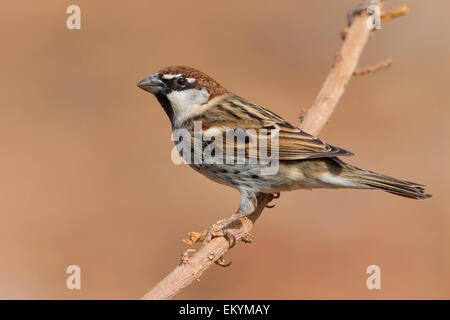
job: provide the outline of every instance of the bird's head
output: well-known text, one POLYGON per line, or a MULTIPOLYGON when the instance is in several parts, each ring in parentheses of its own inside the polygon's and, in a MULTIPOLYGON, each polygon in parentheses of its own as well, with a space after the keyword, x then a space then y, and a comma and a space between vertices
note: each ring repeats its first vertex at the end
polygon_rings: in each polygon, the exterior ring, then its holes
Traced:
POLYGON ((228 91, 213 79, 207 75, 193 68, 185 66, 170 66, 159 71, 141 80, 137 85, 140 88, 154 94, 168 115, 173 125, 179 124, 197 114, 201 112, 209 101, 214 98, 222 95, 228 91))

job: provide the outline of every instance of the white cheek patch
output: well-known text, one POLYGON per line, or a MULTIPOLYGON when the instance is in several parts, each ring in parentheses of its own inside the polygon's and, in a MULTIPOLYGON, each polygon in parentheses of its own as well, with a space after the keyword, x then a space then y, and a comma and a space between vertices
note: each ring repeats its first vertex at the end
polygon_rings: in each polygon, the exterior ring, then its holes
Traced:
POLYGON ((192 83, 196 81, 196 79, 194 78, 187 78, 187 81, 190 83, 192 83))
POLYGON ((200 89, 201 90, 194 88, 178 91, 175 90, 166 95, 171 104, 174 114, 174 118, 175 122, 180 123, 189 118, 201 112, 203 105, 209 100, 210 94, 204 88, 200 89))

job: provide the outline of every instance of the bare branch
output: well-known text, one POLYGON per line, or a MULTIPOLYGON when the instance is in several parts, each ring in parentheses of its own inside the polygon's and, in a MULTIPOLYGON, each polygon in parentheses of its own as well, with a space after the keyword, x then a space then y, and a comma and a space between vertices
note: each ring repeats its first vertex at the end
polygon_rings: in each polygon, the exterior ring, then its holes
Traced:
MULTIPOLYGON (((175 268, 172 272, 152 289, 141 298, 151 300, 164 299, 168 299, 172 297, 178 292, 200 277, 203 272, 212 265, 227 252, 229 248, 229 241, 223 237, 216 237, 206 244, 197 252, 188 259, 184 258, 182 263, 175 268)), ((237 242, 245 237, 250 231, 254 223, 265 207, 274 197, 270 194, 257 194, 258 206, 254 213, 247 217, 240 219, 240 223, 237 221, 229 226, 231 231, 235 232, 237 242)))

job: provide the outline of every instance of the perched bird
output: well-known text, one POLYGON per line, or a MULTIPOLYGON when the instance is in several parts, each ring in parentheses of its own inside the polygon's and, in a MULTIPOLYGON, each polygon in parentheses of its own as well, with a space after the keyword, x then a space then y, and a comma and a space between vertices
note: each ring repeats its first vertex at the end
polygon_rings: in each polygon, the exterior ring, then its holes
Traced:
MULTIPOLYGON (((279 160, 276 174, 261 174, 261 163, 206 163, 199 161, 189 164, 196 170, 210 179, 237 189, 240 193, 240 200, 237 213, 215 225, 215 230, 220 230, 233 221, 252 213, 257 205, 256 193, 276 193, 283 191, 299 189, 330 188, 379 189, 398 195, 415 199, 423 199, 432 196, 424 192, 424 185, 393 178, 355 167, 340 160, 337 156, 350 156, 352 153, 340 148, 330 145, 298 128, 272 112, 230 92, 209 76, 193 68, 185 66, 169 66, 145 78, 136 85, 140 88, 154 94, 170 119, 173 131, 184 129, 192 136, 192 150, 197 142, 204 148, 209 144, 194 137, 195 122, 201 122, 201 129, 204 135, 224 136, 226 131, 235 129, 276 130, 278 134, 277 156, 279 160)), ((247 161, 253 156, 247 149, 246 154, 247 161)), ((240 143, 247 146, 248 140, 240 143)))

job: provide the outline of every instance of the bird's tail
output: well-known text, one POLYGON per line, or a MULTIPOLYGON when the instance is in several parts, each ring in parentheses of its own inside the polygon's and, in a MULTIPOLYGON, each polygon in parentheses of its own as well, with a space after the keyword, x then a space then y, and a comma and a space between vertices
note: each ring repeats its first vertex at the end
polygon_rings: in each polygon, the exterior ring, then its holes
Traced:
POLYGON ((423 199, 431 197, 431 194, 425 194, 424 185, 412 182, 400 180, 390 177, 366 170, 361 169, 348 164, 336 159, 344 169, 342 175, 347 179, 366 187, 384 190, 384 191, 401 196, 416 199, 423 199))

